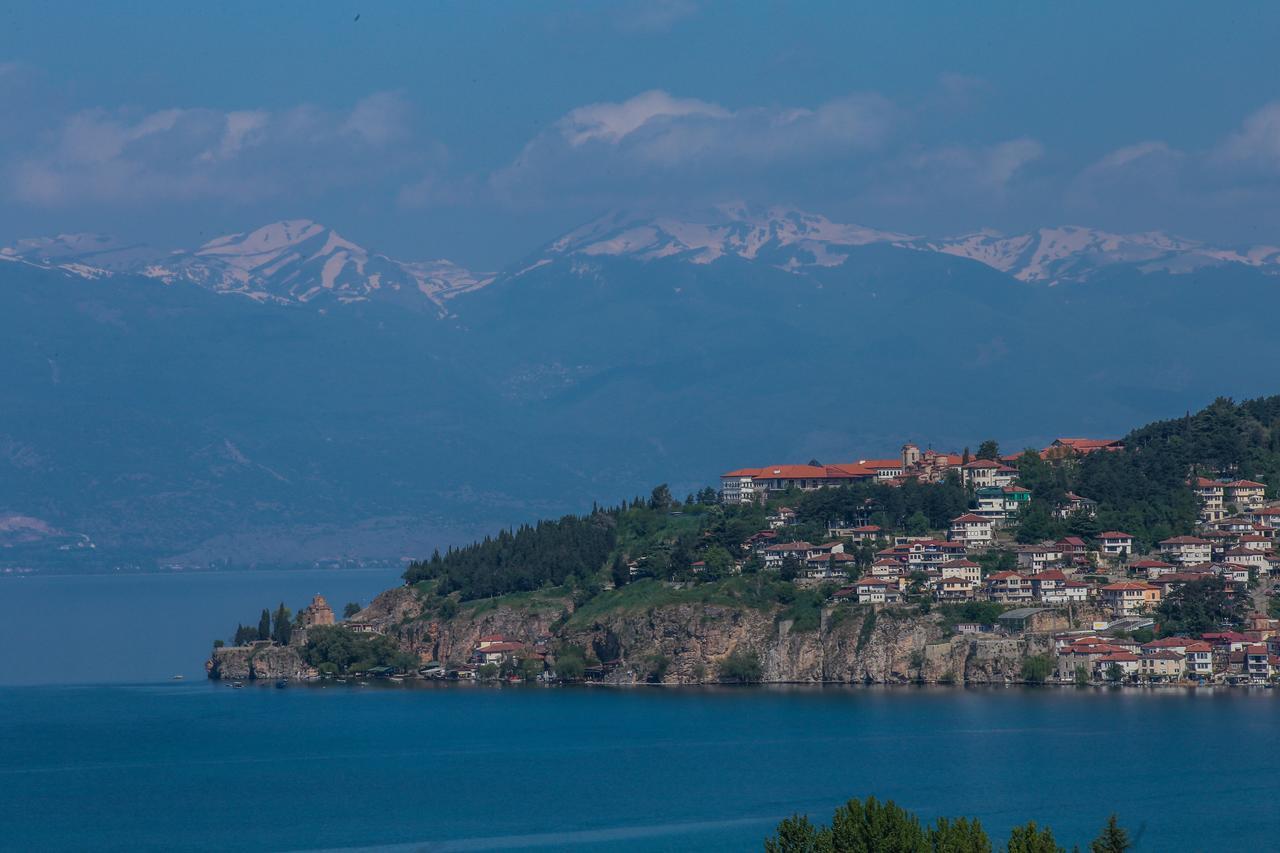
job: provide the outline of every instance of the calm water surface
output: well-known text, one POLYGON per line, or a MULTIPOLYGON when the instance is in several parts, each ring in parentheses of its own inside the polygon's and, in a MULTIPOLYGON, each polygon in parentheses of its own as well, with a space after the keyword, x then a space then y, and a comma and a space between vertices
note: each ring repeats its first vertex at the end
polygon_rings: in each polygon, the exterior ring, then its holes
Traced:
POLYGON ((238 622, 255 625, 263 607, 276 608, 281 601, 296 612, 320 592, 338 612, 349 600, 367 604, 375 594, 400 583, 397 570, 308 570, 66 576, 0 576, 0 684, 56 684, 158 681, 180 673, 187 678, 204 678, 203 664, 215 638, 230 639, 238 622))
POLYGON ((625 851, 756 850, 774 822, 797 810, 822 818, 849 795, 890 797, 923 816, 976 814, 1001 842, 1012 824, 1030 819, 1049 823, 1065 845, 1087 842, 1114 809, 1145 851, 1277 850, 1280 829, 1275 768, 1280 751, 1277 691, 1149 691, 918 688, 637 689, 450 686, 245 687, 163 680, 175 670, 198 675, 210 636, 258 611, 262 597, 297 605, 318 590, 337 603, 389 585, 386 578, 358 577, 336 592, 333 572, 321 577, 188 576, 114 585, 102 577, 40 587, 0 583, 0 663, 11 682, 137 678, 147 684, 0 686, 0 848, 18 850, 318 850, 358 847, 397 850, 571 849, 625 851))

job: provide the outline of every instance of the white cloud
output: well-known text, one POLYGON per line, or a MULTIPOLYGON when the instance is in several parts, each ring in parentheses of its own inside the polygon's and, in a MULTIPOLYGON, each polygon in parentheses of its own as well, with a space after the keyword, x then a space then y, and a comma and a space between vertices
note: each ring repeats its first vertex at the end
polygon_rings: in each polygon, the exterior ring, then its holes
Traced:
POLYGON ((421 159, 421 154, 395 147, 408 138, 408 107, 397 94, 379 93, 360 100, 349 111, 327 111, 306 104, 275 112, 258 109, 224 111, 205 108, 174 108, 145 113, 97 109, 77 112, 54 125, 38 152, 15 156, 9 174, 12 193, 21 201, 43 206, 208 199, 250 201, 292 193, 311 194, 337 186, 353 184, 406 160, 421 159))
POLYGON ((577 108, 526 144, 514 162, 492 175, 491 185, 499 195, 511 201, 540 202, 555 194, 571 193, 579 197, 625 192, 648 194, 663 190, 655 181, 675 181, 671 188, 687 191, 718 184, 743 184, 827 162, 855 158, 882 145, 894 125, 896 111, 888 101, 874 94, 855 94, 810 107, 748 107, 733 109, 699 99, 679 97, 654 89, 620 102, 596 103, 577 108))
POLYGON ((661 90, 649 90, 621 103, 597 103, 575 108, 556 124, 558 129, 570 146, 577 147, 594 140, 616 143, 645 125, 656 120, 695 116, 726 118, 731 114, 720 106, 696 99, 676 98, 661 90))
POLYGON ((1217 165, 1253 168, 1272 173, 1280 172, 1280 101, 1272 101, 1246 117, 1239 129, 1225 138, 1212 153, 1212 161, 1217 165))

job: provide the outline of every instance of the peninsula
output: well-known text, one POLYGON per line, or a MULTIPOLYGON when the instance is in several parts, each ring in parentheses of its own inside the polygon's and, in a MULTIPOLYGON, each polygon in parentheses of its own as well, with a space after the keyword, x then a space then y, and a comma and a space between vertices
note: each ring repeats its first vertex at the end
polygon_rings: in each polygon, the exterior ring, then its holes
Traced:
POLYGON ((1059 438, 1047 446, 1005 455, 993 439, 956 452, 905 444, 896 458, 744 467, 723 474, 720 485, 680 499, 661 485, 644 498, 499 533, 481 542, 409 564, 400 587, 385 591, 367 606, 349 605, 340 620, 321 596, 295 615, 282 604, 216 647, 206 667, 210 678, 241 681, 365 677, 676 684, 731 683, 882 683, 1269 684, 1280 674, 1280 613, 1271 596, 1280 527, 1280 396, 1237 403, 1222 398, 1196 414, 1145 426, 1120 439, 1059 438))

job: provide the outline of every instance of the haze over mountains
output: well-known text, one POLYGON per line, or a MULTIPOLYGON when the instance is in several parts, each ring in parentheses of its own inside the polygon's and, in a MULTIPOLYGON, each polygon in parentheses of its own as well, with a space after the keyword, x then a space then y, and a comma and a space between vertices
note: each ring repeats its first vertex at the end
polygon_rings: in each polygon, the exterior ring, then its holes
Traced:
MULTIPOLYGON (((563 256, 624 257, 645 261, 671 257, 703 265, 731 255, 796 272, 804 268, 838 266, 848 258, 850 248, 878 244, 968 258, 1024 281, 1052 284, 1086 280, 1109 266, 1130 266, 1139 271, 1188 272, 1208 266, 1238 264, 1280 273, 1280 246, 1219 247, 1158 232, 1118 234, 1080 226, 1046 227, 1026 234, 1004 235, 989 229, 948 238, 929 238, 830 221, 826 217, 780 206, 754 211, 741 204, 724 204, 702 217, 684 218, 610 213, 547 244, 533 265, 563 256)), ((304 218, 270 223, 249 232, 225 235, 190 250, 165 251, 145 246, 121 244, 106 235, 72 234, 24 239, 0 250, 0 258, 60 269, 88 278, 112 274, 135 274, 171 283, 184 280, 218 292, 244 295, 258 301, 306 303, 318 299, 345 303, 385 298, 412 307, 422 307, 422 297, 441 310, 448 299, 493 283, 495 272, 473 272, 448 260, 404 261, 377 254, 342 237, 336 230, 304 218)), ((507 269, 509 277, 530 268, 528 264, 507 269)))
POLYGON ((702 217, 605 216, 494 273, 474 273, 447 261, 403 261, 380 255, 308 220, 284 221, 173 253, 78 234, 20 241, 0 252, 0 533, 0 566, 284 562, 337 556, 411 557, 502 525, 619 499, 666 480, 681 495, 738 466, 890 454, 905 440, 954 449, 994 436, 1013 449, 1064 434, 1113 435, 1226 394, 1245 396, 1274 391, 1271 317, 1280 305, 1280 256, 1275 249, 1216 247, 1156 234, 1116 235, 1083 228, 1054 228, 1012 238, 983 233, 943 240, 844 224, 785 208, 757 211, 731 205, 702 217))

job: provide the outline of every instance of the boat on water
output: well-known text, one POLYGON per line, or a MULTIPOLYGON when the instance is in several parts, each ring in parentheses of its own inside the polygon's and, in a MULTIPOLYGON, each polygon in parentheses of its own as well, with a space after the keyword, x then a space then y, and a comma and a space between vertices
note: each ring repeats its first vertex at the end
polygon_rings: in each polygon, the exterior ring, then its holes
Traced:
POLYGON ((181 674, 176 674, 171 677, 171 680, 184 680, 185 676, 181 674))

